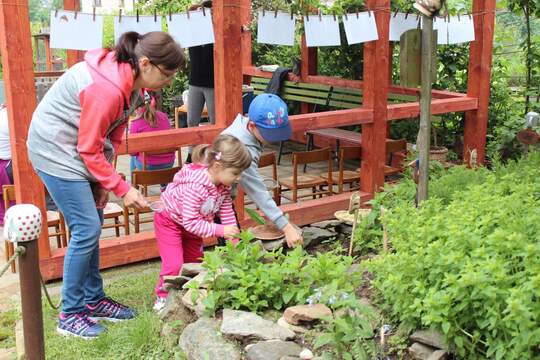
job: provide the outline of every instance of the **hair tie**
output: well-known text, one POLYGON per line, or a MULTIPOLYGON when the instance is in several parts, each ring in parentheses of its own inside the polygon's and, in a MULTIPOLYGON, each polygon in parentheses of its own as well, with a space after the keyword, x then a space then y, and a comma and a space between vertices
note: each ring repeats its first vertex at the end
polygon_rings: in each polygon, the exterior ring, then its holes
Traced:
POLYGON ((217 152, 215 156, 215 160, 218 161, 220 161, 222 156, 222 152, 217 152))

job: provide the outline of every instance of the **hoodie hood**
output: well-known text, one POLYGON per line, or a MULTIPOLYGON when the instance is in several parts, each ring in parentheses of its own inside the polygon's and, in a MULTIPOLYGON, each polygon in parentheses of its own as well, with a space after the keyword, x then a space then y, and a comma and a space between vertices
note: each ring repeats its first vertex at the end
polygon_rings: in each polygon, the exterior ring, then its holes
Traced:
POLYGON ((91 73, 92 77, 95 82, 107 82, 112 84, 122 93, 126 103, 130 104, 130 97, 133 90, 133 85, 134 81, 132 68, 130 64, 117 62, 114 51, 110 51, 105 49, 96 49, 85 52, 85 60, 91 73))
POLYGON ((250 147, 254 147, 258 152, 262 151, 262 145, 256 137, 249 131, 248 126, 249 118, 245 117, 240 114, 238 114, 232 124, 221 133, 226 134, 235 137, 241 141, 245 146, 250 147))

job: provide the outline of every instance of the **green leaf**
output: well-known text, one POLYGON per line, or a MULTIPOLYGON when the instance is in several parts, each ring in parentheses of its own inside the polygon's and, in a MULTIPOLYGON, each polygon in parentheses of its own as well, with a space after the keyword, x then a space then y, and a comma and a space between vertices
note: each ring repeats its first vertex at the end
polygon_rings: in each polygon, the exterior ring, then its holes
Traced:
POLYGON ((254 209, 246 208, 245 210, 248 214, 250 218, 258 224, 260 225, 264 225, 266 224, 266 220, 255 210, 254 209))
POLYGON ((333 335, 330 333, 326 333, 320 336, 316 339, 314 344, 314 348, 317 349, 325 345, 332 343, 334 340, 333 335))

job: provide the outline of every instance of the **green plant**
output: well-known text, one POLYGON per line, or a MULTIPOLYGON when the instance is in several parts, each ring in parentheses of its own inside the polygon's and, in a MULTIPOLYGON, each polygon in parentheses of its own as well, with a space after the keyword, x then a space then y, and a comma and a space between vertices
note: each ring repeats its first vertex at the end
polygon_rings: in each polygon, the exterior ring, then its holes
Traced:
MULTIPOLYGON (((475 172, 479 179, 472 180, 459 191, 451 191, 444 197, 431 197, 416 211, 408 201, 394 201, 396 205, 384 216, 394 251, 371 261, 369 267, 375 275, 373 283, 387 303, 387 310, 405 324, 440 329, 461 358, 474 359, 513 359, 536 358, 540 355, 540 316, 539 288, 540 280, 540 242, 539 204, 540 194, 540 153, 531 153, 528 158, 510 162, 506 165, 494 163, 494 172, 475 172)), ((460 181, 445 179, 438 186, 460 186, 460 181)), ((463 169, 447 176, 458 177, 464 175, 463 169)))

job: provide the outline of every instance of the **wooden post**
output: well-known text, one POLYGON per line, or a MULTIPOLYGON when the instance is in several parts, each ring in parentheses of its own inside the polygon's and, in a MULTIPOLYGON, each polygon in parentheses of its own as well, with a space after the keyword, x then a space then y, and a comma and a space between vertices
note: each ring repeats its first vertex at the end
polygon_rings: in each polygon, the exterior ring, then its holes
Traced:
MULTIPOLYGON (((13 0, 9 2, 0 2, 0 52, 2 60, 7 104, 14 179, 17 203, 33 203, 40 207, 44 218, 46 218, 43 187, 32 168, 27 155, 26 141, 29 124, 36 104, 34 78, 33 60, 29 19, 28 0, 13 0)), ((39 265, 38 260, 38 241, 32 241, 26 244, 26 254, 19 258, 24 339, 26 356, 30 359, 43 359, 45 355, 44 347, 40 284, 38 274, 39 265)), ((47 222, 43 220, 42 231, 39 241, 40 256, 50 256, 50 251, 48 245, 47 222)))
POLYGON ((478 164, 483 164, 485 161, 485 151, 488 117, 488 111, 490 92, 490 83, 493 41, 495 10, 495 0, 473 0, 473 11, 475 35, 475 41, 470 44, 470 50, 468 74, 468 86, 467 95, 470 97, 478 98, 478 106, 477 110, 467 111, 465 115, 464 141, 463 154, 464 161, 469 165, 471 153, 476 150, 478 164))
MULTIPOLYGON (((67 56, 66 63, 68 68, 77 63, 84 60, 84 56, 85 52, 76 50, 67 50, 67 56)), ((63 2, 64 6, 64 10, 75 11, 80 11, 81 9, 80 4, 80 0, 64 0, 63 2)))
POLYGON ((45 49, 46 70, 47 71, 51 71, 53 70, 52 63, 52 54, 50 46, 50 37, 47 35, 43 37, 43 41, 45 49))
POLYGON ((419 161, 418 204, 427 199, 428 195, 429 161, 430 142, 431 120, 431 75, 432 59, 433 37, 433 21, 431 17, 423 15, 422 21, 421 64, 421 86, 420 109, 420 127, 418 139, 419 161))
POLYGON ((390 0, 369 0, 366 5, 368 9, 378 9, 373 12, 376 19, 379 39, 364 44, 363 95, 363 108, 373 109, 373 123, 362 125, 362 147, 361 190, 370 193, 377 191, 384 184, 385 145, 387 129, 387 96, 389 84, 389 31, 390 9, 390 0))
MULTIPOLYGON (((301 60, 300 77, 302 82, 308 82, 308 75, 317 75, 318 63, 318 57, 317 59, 318 47, 307 47, 306 41, 305 34, 302 34, 301 43, 301 60)), ((301 108, 300 109, 300 113, 309 113, 313 107, 312 105, 305 103, 300 103, 301 108)))
MULTIPOLYGON (((252 65, 252 36, 251 31, 243 31, 241 35, 241 47, 242 67, 244 68, 252 65)), ((251 0, 241 0, 242 7, 241 10, 241 25, 248 27, 251 22, 251 0)), ((246 75, 243 80, 244 83, 249 83, 250 76, 246 75)))

